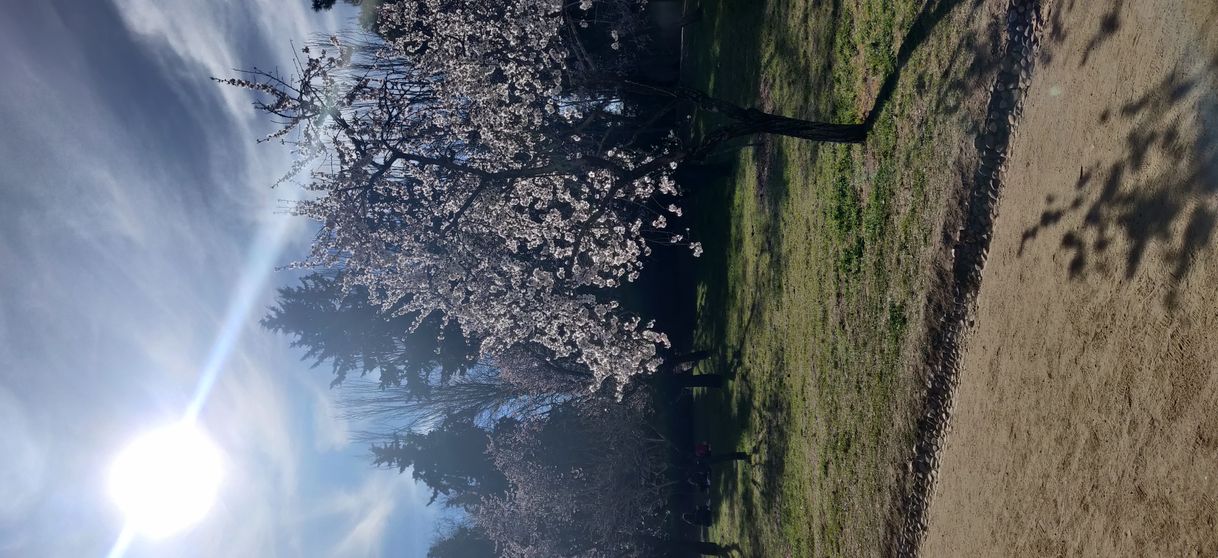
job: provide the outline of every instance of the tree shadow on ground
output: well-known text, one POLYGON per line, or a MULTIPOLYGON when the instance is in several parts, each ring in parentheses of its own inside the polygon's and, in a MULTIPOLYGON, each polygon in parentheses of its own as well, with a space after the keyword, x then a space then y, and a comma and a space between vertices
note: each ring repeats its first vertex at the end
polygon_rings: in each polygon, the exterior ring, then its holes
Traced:
MULTIPOLYGON (((1122 15, 1128 4, 1127 0, 1112 0, 1107 10, 1101 17, 1082 51, 1078 65, 1079 68, 1087 66, 1097 50, 1122 29, 1123 21, 1122 15)), ((1052 10, 1046 27, 1045 44, 1040 53, 1040 62, 1046 64, 1052 61, 1060 47, 1071 34, 1071 30, 1066 28, 1062 18, 1075 10, 1080 4, 1080 0, 1063 0, 1056 3, 1052 10)))
MULTIPOLYGON (((1114 0, 1110 6, 1108 11, 1102 16, 1098 27, 1094 32, 1083 51, 1079 64, 1080 68, 1086 66, 1096 49, 1106 42, 1121 29, 1122 21, 1121 14, 1125 5, 1125 0, 1114 0)), ((1068 5, 1068 9, 1073 7, 1073 1, 1068 5)))
POLYGON ((1090 272, 1111 273, 1108 263, 1115 239, 1123 241, 1117 259, 1123 259, 1122 277, 1132 279, 1146 261, 1147 250, 1160 245, 1169 274, 1165 304, 1173 308, 1178 285, 1188 274, 1202 250, 1208 246, 1218 225, 1218 96, 1215 92, 1218 58, 1191 72, 1173 72, 1136 99, 1109 108, 1100 115, 1100 124, 1120 123, 1128 127, 1122 152, 1113 160, 1100 159, 1080 168, 1074 188, 1075 195, 1068 203, 1049 198, 1038 221, 1023 231, 1018 254, 1022 255, 1033 241, 1071 215, 1082 214, 1082 228, 1062 233, 1059 246, 1071 254, 1066 273, 1074 280, 1090 272), (1188 125, 1195 116, 1196 126, 1188 125))
MULTIPOLYGON (((884 81, 879 88, 872 107, 864 122, 867 127, 872 129, 891 99, 912 56, 931 36, 937 25, 958 6, 965 2, 965 0, 929 0, 923 5, 902 42, 897 54, 893 71, 884 81)), ((972 3, 972 9, 975 13, 984 0, 967 0, 972 3)))
MULTIPOLYGON (((748 338, 753 330, 766 324, 764 295, 758 293, 744 315, 728 316, 714 309, 708 315, 717 317, 714 323, 701 324, 702 329, 710 334, 700 341, 705 345, 696 348, 713 350, 714 357, 702 365, 700 373, 721 374, 731 383, 731 389, 704 389, 698 395, 701 408, 716 409, 717 412, 696 416, 700 430, 712 444, 715 452, 745 451, 753 455, 749 463, 731 462, 716 466, 713 471, 711 497, 720 503, 725 498, 738 494, 743 502, 774 502, 786 468, 785 463, 788 430, 775 422, 788 415, 785 400, 776 392, 750 382, 750 376, 757 373, 756 367, 770 365, 770 374, 781 360, 781 354, 768 363, 758 363, 746 358, 746 347, 732 343, 730 337, 748 338)), ((719 276, 727 266, 726 261, 719 261, 740 241, 721 229, 709 237, 710 241, 728 249, 711 249, 708 254, 715 253, 714 259, 699 263, 716 268, 712 273, 719 276)), ((707 282, 706 304, 710 306, 728 304, 731 294, 722 289, 729 283, 721 277, 707 282)), ((756 525, 768 519, 760 515, 764 509, 747 504, 737 508, 743 516, 742 525, 756 525)), ((773 268, 762 263, 760 276, 754 277, 758 288, 768 293, 774 290, 773 268)), ((768 248, 760 257, 774 264, 778 257, 768 248)), ((759 533, 753 532, 748 542, 752 549, 760 546, 759 533)), ((730 206, 724 198, 712 203, 723 209, 730 206)))
MULTIPOLYGON (((752 463, 718 467, 713 478, 712 495, 719 499, 739 496, 740 505, 732 507, 733 524, 755 526, 738 541, 753 549, 761 548, 763 526, 775 525, 783 508, 784 480, 803 465, 787 455, 801 433, 789 423, 792 401, 780 389, 763 380, 750 385, 748 377, 781 377, 786 373, 781 346, 761 357, 749 353, 749 335, 735 333, 769 325, 764 306, 755 303, 740 315, 725 316, 719 309, 739 293, 729 292, 728 255, 742 253, 742 239, 730 232, 731 206, 747 194, 732 191, 740 160, 755 166, 758 204, 773 211, 785 206, 789 185, 786 171, 813 164, 819 148, 810 150, 812 157, 793 156, 769 138, 759 138, 745 157, 708 157, 705 172, 677 178, 691 196, 691 217, 699 223, 693 236, 707 244, 707 256, 698 262, 705 285, 706 316, 715 322, 699 324, 699 349, 715 350, 720 357, 703 365, 702 372, 721 373, 733 378, 733 390, 708 390, 699 394, 698 408, 711 411, 697 416, 699 433, 714 444, 716 451, 756 450, 752 463), (747 435, 753 446, 741 447, 747 435)), ((915 130, 929 118, 954 115, 963 108, 961 103, 942 102, 938 99, 917 100, 917 111, 904 111, 900 105, 908 98, 919 99, 949 90, 963 99, 976 87, 988 90, 1001 49, 1002 21, 996 21, 984 32, 966 36, 949 25, 972 19, 984 5, 983 0, 928 0, 916 14, 897 51, 892 71, 875 77, 883 78, 867 120, 887 125, 886 119, 923 120, 909 123, 915 130), (923 71, 920 50, 936 55, 941 48, 953 49, 951 63, 945 70, 923 71), (949 29, 949 35, 935 35, 940 26, 949 29)), ((780 274, 773 272, 790 264, 782 259, 783 227, 770 226, 754 232, 762 244, 747 272, 753 291, 744 295, 755 301, 783 291, 780 274)), ((707 20, 718 35, 720 23, 731 40, 730 52, 722 55, 727 66, 737 55, 761 44, 747 29, 756 14, 737 14, 748 2, 740 2, 728 18, 711 10, 707 20)), ((824 56, 813 71, 803 109, 814 117, 832 115, 832 56, 824 56)), ((749 69, 728 80, 712 80, 716 94, 750 103, 747 95, 756 93, 761 110, 774 111, 766 99, 768 86, 749 69)), ((796 56, 812 38, 770 29, 767 35, 775 56, 796 56)), ((842 455, 859 452, 853 431, 834 434, 830 443, 842 455)), ((821 3, 824 12, 837 11, 840 1, 821 3)), ((838 18, 829 18, 830 36, 837 33, 838 18)), ((876 141, 861 149, 878 150, 876 141)))
MULTIPOLYGON (((749 463, 727 463, 714 470, 712 494, 719 499, 735 494, 741 494, 743 502, 751 502, 755 492, 777 484, 772 475, 781 475, 784 468, 781 459, 783 452, 774 457, 773 444, 783 445, 787 442, 785 430, 777 429, 775 437, 766 436, 754 437, 753 445, 745 447, 745 433, 770 432, 769 424, 754 424, 758 417, 767 422, 776 413, 783 413, 782 401, 763 395, 761 405, 754 406, 757 399, 756 388, 750 381, 743 348, 725 348, 707 371, 726 375, 733 383, 733 390, 712 390, 704 394, 704 398, 716 400, 712 407, 725 411, 701 418, 709 426, 716 452, 743 451, 754 455, 749 463), (755 474, 759 469, 766 481, 758 484, 755 474)), ((747 336, 749 331, 764 322, 762 304, 754 303, 744 321, 738 327, 741 336, 747 336)), ((754 506, 746 505, 740 508, 745 517, 745 524, 752 525, 761 520, 754 506)), ((759 540, 751 540, 751 546, 756 548, 759 540)), ((760 498, 766 502, 767 495, 763 492, 760 498)))
MULTIPOLYGON (((954 46, 943 71, 939 86, 935 92, 934 113, 953 114, 961 110, 963 101, 971 91, 988 90, 993 71, 1001 53, 1001 44, 1003 27, 1001 19, 991 18, 982 33, 968 31, 954 46), (968 66, 957 75, 959 63, 968 60, 968 66), (948 79, 953 75, 957 76, 953 79, 948 79)), ((982 4, 976 2, 971 6, 968 20, 974 18, 982 4)))
POLYGON ((1076 8, 1078 0, 1058 0, 1049 11, 1049 16, 1044 29, 1042 43, 1038 58, 1039 62, 1044 65, 1051 63, 1066 40, 1071 34, 1071 30, 1066 28, 1063 18, 1076 8))
MULTIPOLYGON (((870 128, 874 127, 897 92, 903 75, 908 73, 911 58, 932 36, 936 28, 960 5, 968 3, 973 14, 984 5, 984 0, 928 0, 918 12, 900 44, 892 71, 885 76, 878 89, 870 109, 864 116, 864 124, 870 128)), ((759 190, 770 208, 782 207, 788 195, 789 185, 783 174, 788 161, 776 159, 782 156, 782 149, 771 149, 772 139, 764 137, 755 152, 759 172, 758 181, 759 190)), ((799 118, 830 119, 834 113, 832 76, 835 64, 851 64, 857 62, 850 60, 836 60, 834 56, 821 56, 817 67, 810 69, 806 78, 809 98, 815 99, 799 118)), ((820 41, 817 48, 824 52, 833 52, 834 45, 827 40, 842 32, 841 0, 828 3, 826 28, 814 40, 820 41)), ((773 42, 774 56, 795 59, 803 46, 799 42, 808 40, 807 36, 793 36, 789 33, 777 32, 768 35, 773 42)), ((768 105, 769 84, 759 82, 757 86, 762 110, 772 111, 774 107, 768 105)), ((921 94, 933 77, 914 73, 915 87, 921 94)), ((973 62, 977 67, 972 73, 975 78, 984 75, 988 62, 973 62)), ((960 106, 935 103, 934 113, 945 107, 953 114, 960 106)), ((958 54, 973 50, 973 44, 957 46, 958 54)), ((814 150, 812 160, 798 164, 814 165, 820 150, 814 150)), ((771 240, 777 245, 781 245, 781 236, 771 240)), ((963 92, 968 85, 960 82, 959 91, 963 92)), ((780 232, 776 229, 772 232, 776 235, 780 232)))
MULTIPOLYGON (((732 234, 729 224, 735 194, 733 178, 738 171, 734 160, 713 160, 699 166, 685 166, 678 170, 678 181, 684 184, 698 184, 698 189, 690 188, 690 224, 696 237, 707 246, 705 254, 695 262, 695 274, 703 279, 702 314, 697 328, 700 332, 693 349, 711 351, 714 356, 700 365, 698 373, 723 375, 730 383, 732 389, 700 389, 697 394, 697 408, 717 410, 712 413, 693 413, 699 439, 711 441, 714 452, 750 451, 754 448, 742 447, 746 433, 756 430, 753 421, 757 414, 751 404, 754 397, 742 347, 732 342, 730 335, 747 336, 749 331, 764 322, 762 305, 754 303, 745 315, 730 316, 722 308, 732 303, 733 292, 729 292, 729 255, 743 251, 742 238, 732 234)), ((727 463, 714 466, 710 497, 720 503, 725 496, 755 489, 748 481, 752 472, 747 470, 739 474, 738 467, 769 467, 763 458, 755 457, 752 464, 727 463)), ((750 515, 753 511, 750 506, 743 506, 743 512, 750 515)), ((752 547, 756 547, 757 541, 751 540, 752 547)))

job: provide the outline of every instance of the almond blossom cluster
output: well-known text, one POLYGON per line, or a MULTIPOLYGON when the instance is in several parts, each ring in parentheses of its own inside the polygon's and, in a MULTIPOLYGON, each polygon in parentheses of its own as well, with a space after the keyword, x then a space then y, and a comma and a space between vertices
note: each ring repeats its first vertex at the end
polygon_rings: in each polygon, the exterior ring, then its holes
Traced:
MULTIPOLYGON (((382 6, 375 37, 339 38, 305 49, 294 80, 255 70, 246 78, 221 81, 256 91, 260 108, 284 124, 272 138, 293 142, 300 156, 298 175, 312 195, 293 209, 322 223, 310 253, 300 266, 341 269, 346 287, 365 287, 371 302, 396 315, 439 316, 447 323, 455 323, 468 338, 480 340, 482 353, 493 359, 525 344, 551 358, 586 368, 591 391, 611 379, 619 391, 634 375, 657 370, 668 338, 637 316, 624 313, 609 291, 637 278, 654 242, 679 242, 684 238, 668 231, 668 216, 678 216, 677 188, 670 175, 680 157, 670 148, 671 138, 643 143, 630 137, 626 112, 617 96, 571 85, 577 70, 587 76, 597 57, 577 52, 587 48, 568 31, 584 13, 593 14, 602 3, 621 10, 638 3, 631 0, 409 0, 382 6)), ((617 45, 627 31, 614 30, 607 40, 617 45)))

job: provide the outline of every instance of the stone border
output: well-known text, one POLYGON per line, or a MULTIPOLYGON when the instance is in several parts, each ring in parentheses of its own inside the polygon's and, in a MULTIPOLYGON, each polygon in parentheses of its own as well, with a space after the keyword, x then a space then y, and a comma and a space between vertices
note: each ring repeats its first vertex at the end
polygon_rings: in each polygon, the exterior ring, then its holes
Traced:
POLYGON ((1043 23, 1039 0, 1008 0, 1003 53, 987 107, 985 124, 975 143, 979 162, 978 168, 961 204, 963 218, 951 251, 951 269, 946 290, 950 295, 946 309, 927 334, 927 383, 921 411, 917 417, 911 460, 907 464, 908 490, 900 502, 897 518, 901 522, 893 536, 893 553, 898 556, 917 556, 927 528, 927 517, 937 478, 940 452, 948 431, 954 397, 959 377, 962 340, 973 320, 972 314, 990 244, 998 200, 1002 190, 1009 144, 1022 111, 1023 100, 1033 71, 1043 23))

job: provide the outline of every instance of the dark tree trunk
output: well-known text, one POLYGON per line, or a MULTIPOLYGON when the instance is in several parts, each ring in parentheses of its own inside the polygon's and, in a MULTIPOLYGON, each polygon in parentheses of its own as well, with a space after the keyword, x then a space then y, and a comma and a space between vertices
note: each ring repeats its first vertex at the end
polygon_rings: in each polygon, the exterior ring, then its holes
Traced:
POLYGON ((682 538, 670 539, 662 539, 658 537, 648 537, 653 543, 653 548, 667 556, 681 557, 688 556, 719 556, 724 557, 733 555, 733 548, 738 548, 737 545, 721 545, 713 542, 682 538))
POLYGON ((730 549, 724 546, 713 542, 688 539, 673 541, 676 545, 681 546, 689 552, 704 556, 731 556, 730 549))
POLYGON ((637 93, 671 97, 689 102, 700 110, 722 115, 732 122, 710 132, 691 151, 691 158, 699 158, 724 141, 743 136, 757 134, 772 134, 829 143, 862 143, 866 138, 871 127, 865 123, 843 124, 810 121, 767 113, 757 109, 744 107, 706 94, 694 89, 683 87, 668 87, 627 81, 626 87, 637 93))
POLYGON ((710 356, 710 351, 706 350, 700 350, 687 353, 673 355, 668 360, 675 365, 687 363, 695 363, 704 360, 710 356))
POLYGON ((749 453, 744 452, 731 452, 733 453, 715 454, 704 459, 707 464, 712 464, 730 461, 746 461, 750 459, 749 453))
POLYGON ((693 388, 697 387, 710 388, 722 388, 727 380, 724 376, 717 374, 682 374, 677 375, 678 381, 683 388, 693 388))
POLYGON ((758 134, 772 134, 823 142, 852 144, 863 142, 867 136, 867 126, 863 124, 839 124, 808 121, 765 113, 760 111, 750 110, 746 119, 726 127, 734 137, 758 134))

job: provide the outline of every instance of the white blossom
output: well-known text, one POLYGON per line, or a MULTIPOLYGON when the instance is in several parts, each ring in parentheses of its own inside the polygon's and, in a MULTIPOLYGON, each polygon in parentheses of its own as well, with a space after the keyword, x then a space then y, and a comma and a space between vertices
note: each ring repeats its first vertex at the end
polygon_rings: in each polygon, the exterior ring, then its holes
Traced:
MULTIPOLYGON (((334 39, 340 52, 307 52, 298 81, 290 86, 267 73, 265 81, 227 80, 269 96, 260 106, 288 122, 275 138, 297 130, 298 171, 311 167, 306 187, 314 193, 293 210, 322 224, 309 255, 299 266, 342 269, 346 287, 365 286, 373 303, 398 314, 438 315, 480 343, 483 354, 493 358, 523 344, 537 345, 555 359, 575 362, 588 369, 590 390, 611 379, 620 390, 634 375, 656 370, 669 339, 596 293, 636 279, 650 250, 642 216, 656 196, 676 196, 669 156, 623 144, 584 141, 555 144, 554 138, 583 139, 578 127, 587 116, 605 114, 612 99, 586 99, 566 93, 569 51, 563 40, 559 0, 414 0, 382 5, 377 25, 393 42, 354 48, 334 39)), ((668 224, 662 215, 649 222, 658 230, 668 224)))

